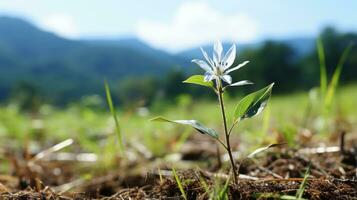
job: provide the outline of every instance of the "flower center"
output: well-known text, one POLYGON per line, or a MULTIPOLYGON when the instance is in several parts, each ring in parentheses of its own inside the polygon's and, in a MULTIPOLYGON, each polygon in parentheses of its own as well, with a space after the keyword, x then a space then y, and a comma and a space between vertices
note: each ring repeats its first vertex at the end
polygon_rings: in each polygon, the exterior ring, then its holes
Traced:
POLYGON ((224 73, 224 69, 226 65, 227 67, 227 63, 223 62, 218 62, 217 64, 216 62, 214 69, 214 73, 218 76, 222 76, 224 73))
POLYGON ((223 67, 220 65, 216 66, 215 65, 214 72, 217 76, 222 76, 224 74, 223 67))

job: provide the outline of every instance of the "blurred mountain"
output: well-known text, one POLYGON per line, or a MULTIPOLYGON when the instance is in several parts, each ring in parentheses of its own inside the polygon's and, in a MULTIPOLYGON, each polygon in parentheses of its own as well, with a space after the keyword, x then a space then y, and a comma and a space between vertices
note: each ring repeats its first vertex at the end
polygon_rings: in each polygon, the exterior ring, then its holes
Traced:
POLYGON ((172 63, 176 63, 176 65, 180 65, 184 63, 183 59, 174 55, 168 53, 162 50, 156 49, 148 45, 144 42, 136 38, 130 37, 126 38, 114 39, 92 39, 80 40, 88 44, 97 45, 95 46, 112 47, 126 48, 131 49, 140 52, 149 56, 154 59, 157 59, 162 61, 163 62, 172 63))
POLYGON ((67 96, 71 98, 76 98, 84 94, 97 93, 102 87, 102 83, 104 78, 115 81, 126 76, 153 75, 159 75, 168 71, 180 64, 180 59, 165 52, 153 49, 142 42, 138 40, 134 39, 107 41, 100 40, 94 41, 79 41, 64 39, 54 34, 41 30, 30 23, 21 19, 9 17, 0 17, 0 82, 2 94, 13 90, 17 83, 24 82, 35 85, 38 90, 43 91, 46 95, 54 98, 63 96, 67 96))
MULTIPOLYGON (((0 16, 0 101, 10 98, 17 99, 23 98, 17 96, 27 90, 27 96, 37 94, 51 103, 67 103, 78 99, 84 95, 95 94, 103 94, 103 80, 107 78, 115 90, 116 96, 129 96, 129 91, 135 95, 147 92, 155 93, 163 88, 173 93, 178 93, 173 85, 180 85, 186 74, 195 71, 203 72, 200 68, 191 63, 192 58, 203 58, 199 47, 193 48, 174 54, 150 47, 144 42, 135 38, 125 38, 104 40, 100 39, 93 39, 71 40, 62 38, 55 34, 41 30, 27 21, 17 18, 0 16), (121 88, 131 88, 124 93, 121 88), (175 69, 185 69, 180 71, 175 69)), ((257 77, 252 80, 261 80, 261 85, 266 82, 285 82, 288 86, 306 84, 305 88, 318 84, 319 70, 315 50, 315 39, 307 37, 263 41, 249 44, 237 44, 237 51, 239 56, 244 51, 245 56, 256 58, 254 66, 239 74, 248 77, 257 77), (295 80, 287 79, 287 74, 294 74, 295 80)), ((357 41, 357 35, 353 33, 340 34, 332 29, 328 29, 322 33, 326 46, 327 63, 337 63, 340 54, 350 41, 357 41)), ((355 80, 355 56, 346 61, 345 74, 345 80, 355 80)), ((212 56, 212 44, 201 46, 212 56)), ((224 49, 229 49, 232 43, 223 43, 224 49)), ((334 65, 329 65, 328 72, 332 71, 334 65)), ((356 55, 356 51, 350 53, 356 55)))
POLYGON ((81 43, 79 43, 74 41, 63 39, 49 32, 46 32, 41 30, 29 23, 23 20, 17 18, 7 17, 0 17, 0 46, 14 56, 17 56, 22 59, 37 60, 44 59, 53 58, 57 56, 62 56, 69 50, 75 47, 81 43))

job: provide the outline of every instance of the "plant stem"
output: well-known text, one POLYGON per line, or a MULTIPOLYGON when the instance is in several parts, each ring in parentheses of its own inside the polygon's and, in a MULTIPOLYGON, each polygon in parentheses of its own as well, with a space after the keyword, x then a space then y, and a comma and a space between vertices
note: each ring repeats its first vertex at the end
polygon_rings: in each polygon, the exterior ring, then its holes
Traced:
POLYGON ((224 105, 223 94, 222 84, 221 80, 218 80, 217 83, 218 97, 221 109, 222 117, 224 128, 225 135, 226 139, 226 149, 228 153, 230 160, 232 168, 235 185, 236 184, 238 183, 238 178, 236 170, 236 166, 235 166, 233 157, 232 155, 230 143, 226 117, 224 105))

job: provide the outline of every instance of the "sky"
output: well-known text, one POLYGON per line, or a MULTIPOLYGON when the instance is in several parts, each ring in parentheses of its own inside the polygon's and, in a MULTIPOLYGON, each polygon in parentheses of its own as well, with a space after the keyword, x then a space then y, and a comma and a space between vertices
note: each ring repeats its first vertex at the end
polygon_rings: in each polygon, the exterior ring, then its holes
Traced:
POLYGON ((134 37, 139 38, 154 47, 174 52, 219 40, 238 43, 250 43, 270 38, 309 37, 316 36, 321 29, 328 25, 332 25, 342 31, 357 31, 357 0, 301 0, 297 1, 289 0, 125 0, 12 0, 0 0, 0 15, 7 15, 24 18, 45 30, 53 32, 63 37, 74 39, 92 38, 103 39, 134 37))

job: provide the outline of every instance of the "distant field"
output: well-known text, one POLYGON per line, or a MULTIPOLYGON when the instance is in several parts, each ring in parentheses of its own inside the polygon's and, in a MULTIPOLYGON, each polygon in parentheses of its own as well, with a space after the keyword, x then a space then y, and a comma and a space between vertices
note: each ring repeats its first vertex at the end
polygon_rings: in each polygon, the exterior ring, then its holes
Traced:
MULTIPOLYGON (((246 120, 234 130, 235 136, 249 146, 257 146, 263 142, 273 141, 282 133, 294 136, 304 128, 308 129, 319 137, 325 138, 328 134, 333 133, 340 129, 344 129, 355 133, 357 129, 357 116, 355 109, 357 85, 351 85, 340 88, 337 94, 332 112, 329 117, 323 118, 318 108, 320 102, 316 101, 312 105, 310 100, 312 95, 305 92, 279 96, 273 95, 268 109, 254 120, 246 120), (336 120, 343 122, 343 127, 334 125, 336 120)), ((17 143, 16 147, 22 147, 28 139, 45 144, 49 144, 70 138, 75 139, 84 151, 97 152, 107 146, 108 152, 113 153, 116 138, 113 133, 114 127, 110 112, 96 111, 83 107, 71 106, 63 110, 53 108, 49 106, 43 106, 39 115, 33 115, 20 112, 16 106, 11 105, 0 108, 0 136, 2 141, 9 140, 13 143, 17 143), (98 138, 110 138, 100 143, 98 138)), ((176 125, 151 122, 151 118, 161 115, 171 119, 196 119, 209 126, 221 131, 220 117, 218 105, 212 101, 197 101, 188 95, 179 98, 177 105, 167 105, 163 108, 161 102, 157 102, 160 106, 160 110, 142 108, 137 112, 133 111, 119 112, 119 118, 123 134, 126 141, 140 142, 154 153, 159 155, 165 152, 175 151, 175 144, 179 141, 183 142, 191 134, 197 134, 192 129, 176 125)), ((230 98, 226 94, 228 117, 239 98, 230 98)))

